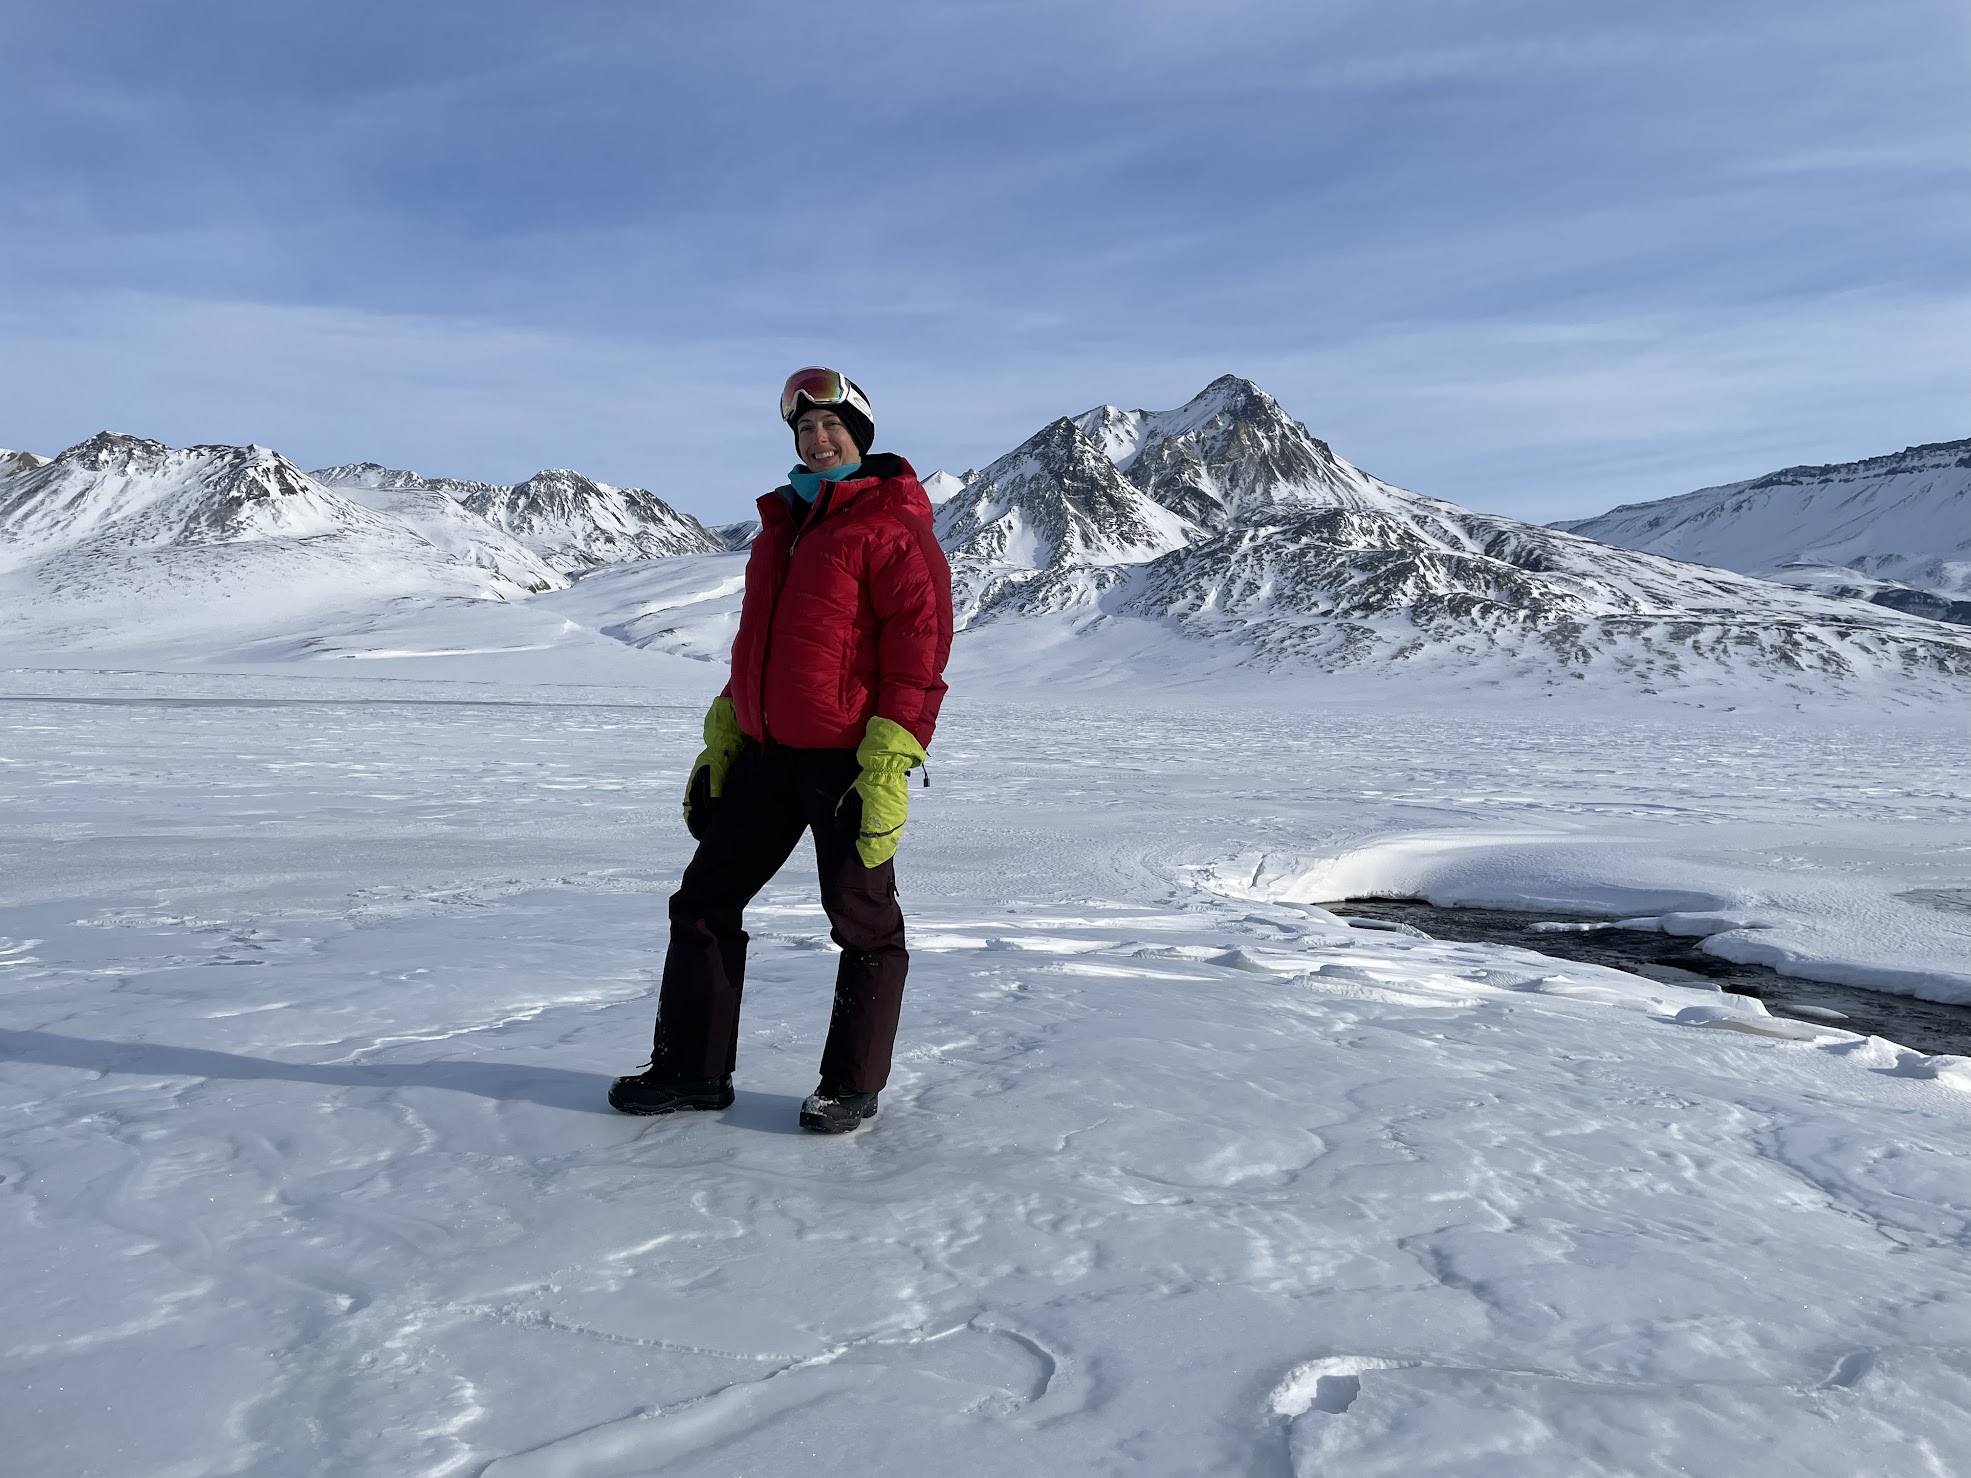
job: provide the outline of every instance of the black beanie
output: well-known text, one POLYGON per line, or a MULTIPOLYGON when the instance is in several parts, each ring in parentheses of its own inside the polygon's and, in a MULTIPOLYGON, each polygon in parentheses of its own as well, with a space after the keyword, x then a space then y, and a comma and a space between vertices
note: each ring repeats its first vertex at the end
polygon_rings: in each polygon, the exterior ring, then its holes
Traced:
POLYGON ((874 429, 872 421, 858 409, 848 404, 844 403, 832 408, 850 432, 859 453, 866 458, 872 446, 874 438, 874 429))

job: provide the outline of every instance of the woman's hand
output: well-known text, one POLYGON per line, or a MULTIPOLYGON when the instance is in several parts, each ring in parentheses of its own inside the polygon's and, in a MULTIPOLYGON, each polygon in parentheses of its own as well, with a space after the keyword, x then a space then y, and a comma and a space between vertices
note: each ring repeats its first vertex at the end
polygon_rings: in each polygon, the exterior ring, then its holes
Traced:
POLYGON ((857 753, 861 773, 837 806, 837 825, 844 836, 853 836, 863 866, 873 868, 893 858, 908 814, 908 772, 926 761, 925 749, 907 729, 881 716, 870 718, 857 753))
POLYGON ((703 722, 704 749, 695 760, 687 785, 682 807, 686 829, 695 840, 703 840, 708 831, 733 760, 745 741, 731 699, 723 694, 713 700, 703 722))

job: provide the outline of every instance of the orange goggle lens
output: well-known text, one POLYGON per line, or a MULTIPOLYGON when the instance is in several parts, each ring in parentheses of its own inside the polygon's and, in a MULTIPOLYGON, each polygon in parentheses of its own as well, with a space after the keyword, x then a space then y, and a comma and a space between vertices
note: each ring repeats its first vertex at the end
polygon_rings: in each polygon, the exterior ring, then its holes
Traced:
POLYGON ((781 395, 780 407, 783 420, 791 420, 802 397, 815 405, 826 406, 840 405, 848 399, 848 391, 844 377, 836 371, 819 367, 810 367, 796 372, 786 382, 781 395))

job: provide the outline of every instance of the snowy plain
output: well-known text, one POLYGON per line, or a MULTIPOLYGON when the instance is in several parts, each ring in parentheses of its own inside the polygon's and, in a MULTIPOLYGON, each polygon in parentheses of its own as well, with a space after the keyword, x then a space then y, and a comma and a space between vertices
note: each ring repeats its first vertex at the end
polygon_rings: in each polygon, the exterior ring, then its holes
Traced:
POLYGON ((801 853, 758 901, 736 1105, 724 1114, 640 1121, 606 1111, 603 1088, 646 1049, 669 892, 689 852, 675 801, 718 670, 722 564, 686 561, 626 619, 604 573, 521 605, 410 605, 304 642, 263 641, 214 662, 53 654, 6 671, 0 725, 6 881, 0 912, 0 1236, 6 1245, 0 1472, 25 1475, 484 1475, 495 1478, 808 1473, 1401 1475, 1966 1475, 1971 1459, 1971 1064, 1766 1014, 1758 1003, 1525 953, 1347 926, 1317 904, 1368 890, 1651 916, 1808 970, 1946 998, 1971 983, 1971 776, 1958 715, 1432 694, 1243 673, 1145 695, 1118 649, 1108 685, 1039 680, 1049 663, 961 637, 953 692, 899 862, 914 959, 896 1072, 874 1125, 840 1140, 797 1133, 794 1108, 813 1084, 834 962, 801 853))

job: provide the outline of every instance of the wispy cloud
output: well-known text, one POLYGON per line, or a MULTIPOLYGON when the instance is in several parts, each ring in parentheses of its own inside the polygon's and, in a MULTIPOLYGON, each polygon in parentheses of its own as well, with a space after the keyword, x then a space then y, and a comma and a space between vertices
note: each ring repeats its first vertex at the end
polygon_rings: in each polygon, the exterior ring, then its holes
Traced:
POLYGON ((1934 0, 1762 0, 1726 7, 1680 0, 1622 13, 1546 0, 1188 4, 1173 0, 882 0, 833 12, 755 0, 692 9, 597 0, 273 8, 223 0, 196 11, 107 0, 82 12, 37 6, 12 24, 23 66, 0 97, 0 189, 14 208, 0 222, 0 441, 45 448, 110 423, 170 439, 252 438, 319 460, 371 456, 465 476, 512 477, 553 462, 654 486, 704 513, 729 515, 784 467, 786 442, 766 407, 785 368, 814 359, 842 362, 876 393, 885 440, 927 465, 981 463, 1050 417, 1102 400, 1169 405, 1225 369, 1253 374, 1357 461, 1428 492, 1552 518, 1794 461, 1964 434, 1971 366, 1962 335, 1971 205, 1966 13, 1934 0))

